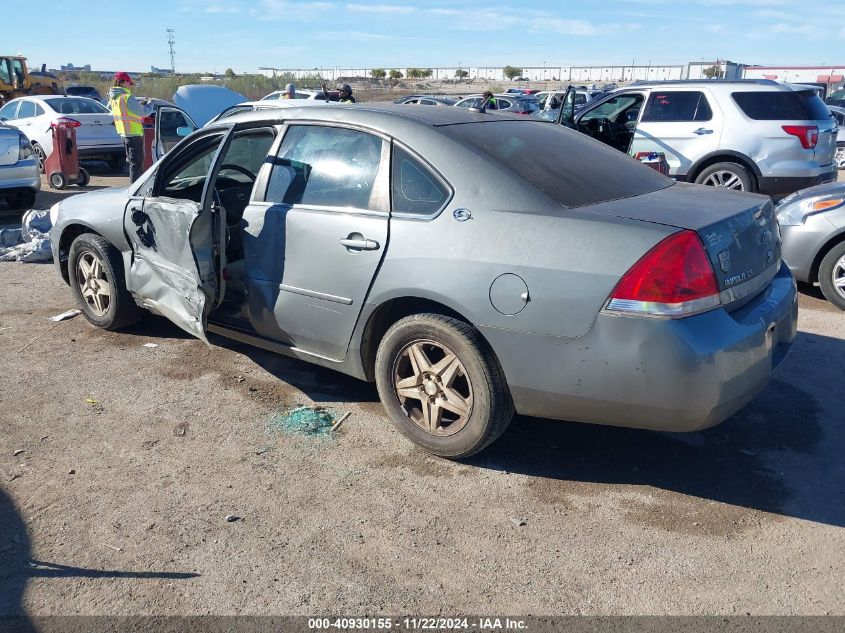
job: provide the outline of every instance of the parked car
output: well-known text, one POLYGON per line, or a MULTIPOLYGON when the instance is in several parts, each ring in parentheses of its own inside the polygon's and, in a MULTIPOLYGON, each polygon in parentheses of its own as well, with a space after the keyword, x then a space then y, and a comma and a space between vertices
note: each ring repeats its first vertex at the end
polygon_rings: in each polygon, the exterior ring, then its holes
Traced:
POLYGON ((137 100, 142 107, 144 112, 143 122, 145 129, 153 129, 152 149, 152 162, 156 161, 166 154, 183 138, 194 131, 199 127, 189 114, 171 102, 163 99, 143 97, 138 96, 137 100))
POLYGON ((575 112, 571 89, 557 120, 632 156, 655 152, 664 154, 672 177, 679 180, 750 192, 758 192, 776 196, 837 179, 833 161, 837 126, 814 87, 790 86, 767 80, 710 81, 643 82, 613 92, 575 112))
POLYGON ((122 165, 125 155, 124 145, 115 128, 111 112, 104 106, 91 98, 52 95, 34 96, 20 97, 10 101, 0 109, 0 122, 6 123, 21 130, 31 142, 39 163, 39 168, 43 171, 43 162, 53 149, 51 123, 62 117, 71 117, 82 124, 76 131, 79 156, 84 159, 99 159, 108 161, 111 166, 116 168, 122 165))
POLYGON ((456 104, 458 100, 440 96, 422 95, 410 95, 393 101, 397 104, 412 105, 430 105, 451 106, 456 104))
POLYGON ((783 254, 793 274, 798 281, 819 285, 826 299, 839 308, 845 311, 845 182, 836 182, 801 190, 781 200, 776 209, 783 242, 783 254))
POLYGON ((845 169, 845 108, 836 106, 828 106, 839 127, 839 133, 837 137, 834 161, 838 169, 845 169))
MULTIPOLYGON (((320 100, 325 101, 327 100, 325 92, 321 90, 305 89, 301 89, 297 88, 295 93, 294 100, 320 100)), ((283 100, 284 90, 277 90, 265 96, 260 100, 283 100)))
POLYGON ((842 108, 845 108, 845 89, 838 89, 829 95, 825 100, 826 105, 835 106, 842 108))
POLYGON ((173 95, 173 102, 193 119, 197 125, 202 126, 232 105, 243 103, 247 101, 244 96, 223 86, 197 84, 180 86, 173 95))
POLYGON ((300 107, 325 106, 334 105, 335 102, 320 100, 259 100, 261 101, 246 102, 230 106, 206 124, 207 125, 226 119, 238 114, 260 110, 300 107))
POLYGON ((341 107, 270 109, 235 116, 188 136, 132 186, 69 197, 50 208, 52 248, 57 268, 89 322, 106 329, 124 328, 150 309, 203 340, 212 332, 375 382, 389 417, 403 434, 435 454, 456 459, 478 452, 501 435, 515 411, 533 416, 685 432, 720 423, 755 396, 788 350, 796 332, 797 305, 794 281, 780 258, 780 240, 769 199, 677 183, 583 135, 525 117, 448 108, 417 108, 389 104, 341 107))
MULTIPOLYGON (((536 98, 532 96, 507 94, 494 95, 497 105, 498 112, 508 112, 514 114, 521 114, 525 115, 530 114, 539 110, 539 106, 536 98)), ((480 108, 483 98, 481 94, 468 96, 458 101, 455 106, 463 108, 480 108)))
MULTIPOLYGON (((536 95, 540 109, 532 114, 532 116, 545 120, 555 121, 559 118, 561 105, 566 95, 566 89, 557 91, 548 91, 540 92, 536 95)), ((607 93, 603 91, 584 88, 578 88, 573 90, 573 94, 575 114, 589 103, 604 96, 607 93)))
POLYGON ((38 160, 27 137, 18 129, 8 125, 0 124, 0 198, 4 201, 13 209, 25 209, 30 208, 34 205, 37 193, 41 186, 41 180, 38 168, 38 160))
POLYGON ((85 97, 93 99, 101 103, 104 101, 103 95, 93 86, 77 86, 69 86, 65 87, 64 92, 65 96, 80 97, 85 97))

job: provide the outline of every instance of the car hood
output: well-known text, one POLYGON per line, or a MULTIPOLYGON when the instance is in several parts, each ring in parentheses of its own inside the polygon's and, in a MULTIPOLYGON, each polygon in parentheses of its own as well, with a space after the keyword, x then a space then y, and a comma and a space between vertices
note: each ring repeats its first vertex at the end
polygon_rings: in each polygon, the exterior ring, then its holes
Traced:
POLYGON ((178 88, 173 98, 173 102, 187 113, 200 128, 227 108, 248 101, 245 97, 222 86, 200 85, 186 85, 178 88))
POLYGON ((69 197, 59 201, 59 223, 81 221, 95 228, 99 222, 108 222, 116 219, 122 221, 123 214, 128 198, 128 187, 103 189, 69 197))
POLYGON ((824 195, 834 195, 836 194, 845 196, 845 182, 840 181, 838 182, 833 182, 820 185, 800 190, 780 200, 777 205, 779 207, 806 199, 824 195))

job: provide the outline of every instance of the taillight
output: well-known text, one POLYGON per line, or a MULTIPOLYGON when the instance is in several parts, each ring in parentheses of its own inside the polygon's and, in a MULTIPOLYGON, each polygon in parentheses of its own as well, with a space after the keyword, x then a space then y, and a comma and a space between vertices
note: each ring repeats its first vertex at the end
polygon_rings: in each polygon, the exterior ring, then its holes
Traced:
POLYGON ((65 117, 60 117, 51 123, 51 127, 77 128, 81 126, 81 122, 73 118, 65 117))
POLYGON ((690 230, 684 230, 667 237, 651 249, 624 275, 612 293, 606 309, 612 311, 653 316, 682 317, 708 310, 721 304, 715 275, 703 245, 697 234, 690 230))
POLYGON ((800 140, 801 144, 804 149, 814 149, 817 144, 819 132, 817 126, 789 125, 785 125, 781 127, 787 134, 795 136, 800 140))
POLYGON ((34 155, 34 151, 30 142, 22 133, 19 137, 19 161, 28 159, 34 155))

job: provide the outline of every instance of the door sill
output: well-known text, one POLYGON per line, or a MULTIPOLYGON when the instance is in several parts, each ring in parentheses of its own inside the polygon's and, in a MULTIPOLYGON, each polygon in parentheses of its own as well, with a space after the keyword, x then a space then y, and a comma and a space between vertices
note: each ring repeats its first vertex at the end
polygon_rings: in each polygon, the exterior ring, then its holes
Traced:
POLYGON ((273 352, 322 364, 340 365, 343 361, 311 352, 262 337, 256 334, 252 334, 230 325, 209 322, 206 331, 273 352))

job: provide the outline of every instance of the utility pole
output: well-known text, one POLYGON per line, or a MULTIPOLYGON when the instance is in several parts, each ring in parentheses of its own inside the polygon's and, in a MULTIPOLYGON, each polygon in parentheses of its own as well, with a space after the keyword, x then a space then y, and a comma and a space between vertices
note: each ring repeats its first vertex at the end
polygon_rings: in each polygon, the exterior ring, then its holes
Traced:
POLYGON ((171 64, 171 73, 175 75, 175 30, 170 28, 166 29, 167 34, 167 41, 169 48, 169 52, 171 64))

